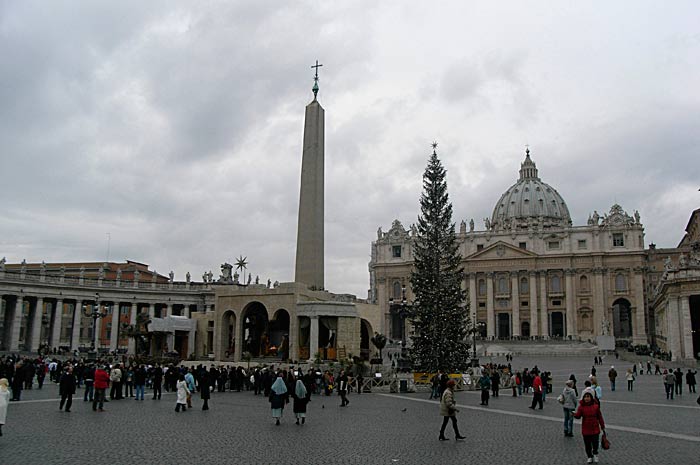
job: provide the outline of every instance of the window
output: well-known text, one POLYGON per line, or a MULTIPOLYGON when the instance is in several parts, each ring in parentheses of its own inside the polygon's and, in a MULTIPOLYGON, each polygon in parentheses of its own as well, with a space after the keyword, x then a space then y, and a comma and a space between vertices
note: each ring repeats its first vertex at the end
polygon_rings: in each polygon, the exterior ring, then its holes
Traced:
POLYGON ((519 242, 519 248, 525 250, 527 250, 527 243, 525 242, 519 242))
POLYGON ((520 293, 523 294, 528 294, 529 292, 529 285, 528 278, 524 277, 520 279, 520 293))
POLYGON ((502 277, 498 279, 498 291, 500 294, 504 294, 509 292, 508 285, 506 278, 502 277))
POLYGON ((395 258, 399 258, 401 257, 402 247, 401 245, 396 245, 392 246, 392 257, 395 258))
POLYGON ((556 307, 561 306, 561 301, 559 300, 553 300, 551 305, 556 307))
POLYGON ((482 244, 477 244, 477 251, 482 251, 484 249, 484 245, 482 244))
POLYGON ((484 302, 480 302, 479 304, 479 308, 484 308, 486 307, 486 303, 484 302))
POLYGON ((521 301, 521 307, 528 307, 529 304, 528 301, 521 301))
POLYGON ((485 281, 482 278, 478 283, 478 294, 484 296, 482 295, 486 295, 486 292, 487 290, 485 281))
POLYGON ((624 275, 620 273, 618 273, 615 278, 615 290, 618 291, 625 291, 627 290, 626 279, 624 275))
POLYGON ((393 283, 393 290, 392 295, 393 299, 398 300, 402 300, 401 284, 398 280, 393 283))
POLYGON ((588 287, 589 285, 587 276, 581 276, 580 279, 580 291, 585 292, 586 292, 590 289, 588 287))
POLYGON ((555 275, 556 276, 552 276, 550 283, 551 287, 551 292, 557 293, 561 292, 561 279, 559 276, 555 275))
POLYGON ((578 249, 587 249, 587 242, 584 238, 584 240, 578 240, 578 249))
POLYGON ((560 249, 560 242, 558 241, 549 241, 548 244, 548 248, 551 250, 556 250, 560 249))
POLYGON ((624 247, 624 237, 623 233, 613 233, 613 246, 616 247, 624 247))

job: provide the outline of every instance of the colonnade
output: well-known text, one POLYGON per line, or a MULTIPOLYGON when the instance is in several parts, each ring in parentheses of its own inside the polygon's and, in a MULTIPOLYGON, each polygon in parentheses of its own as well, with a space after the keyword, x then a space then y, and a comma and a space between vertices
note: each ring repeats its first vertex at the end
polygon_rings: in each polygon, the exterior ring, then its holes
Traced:
MULTIPOLYGON (((120 336, 121 325, 127 322, 120 316, 128 314, 128 325, 136 325, 138 313, 147 314, 149 319, 169 317, 175 314, 190 318, 191 312, 197 310, 198 303, 178 299, 179 303, 172 302, 172 297, 164 299, 150 296, 140 300, 135 296, 130 296, 130 302, 113 296, 106 296, 100 299, 98 294, 91 298, 78 295, 71 295, 60 290, 54 295, 45 293, 33 295, 23 290, 15 293, 1 292, 4 309, 3 331, 0 335, 0 349, 12 351, 26 350, 36 353, 42 344, 48 344, 49 348, 70 347, 71 351, 78 350, 87 338, 81 338, 81 330, 89 324, 91 328, 95 323, 96 329, 92 331, 91 343, 97 348, 108 348, 110 352, 125 348, 128 353, 135 353, 135 340, 129 337, 127 344, 120 344, 126 337, 120 336), (62 334, 62 328, 66 328, 65 318, 70 318, 70 335, 62 334), (109 338, 101 336, 109 323, 111 327, 109 338), (94 324, 92 316, 94 310, 101 315, 94 324), (21 332, 23 324, 26 329, 22 339, 21 332)), ((189 336, 190 347, 194 347, 195 330, 191 330, 189 336)), ((168 345, 172 350, 174 334, 168 336, 168 345)))

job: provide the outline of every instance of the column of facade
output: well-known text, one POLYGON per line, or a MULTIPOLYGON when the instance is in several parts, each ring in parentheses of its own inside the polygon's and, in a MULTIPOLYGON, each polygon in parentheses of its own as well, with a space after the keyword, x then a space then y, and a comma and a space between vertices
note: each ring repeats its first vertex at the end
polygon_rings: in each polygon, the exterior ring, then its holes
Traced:
POLYGON ((244 340, 243 337, 243 331, 242 327, 243 323, 241 314, 236 316, 235 325, 235 331, 236 343, 234 349, 234 361, 240 361, 242 356, 244 340))
POLYGON ((52 331, 50 341, 50 347, 55 348, 59 347, 60 343, 61 328, 62 324, 63 304, 63 299, 57 299, 54 309, 52 325, 52 331))
POLYGON ((549 337, 549 323, 547 287, 547 271, 540 271, 540 310, 541 328, 542 326, 541 334, 543 338, 548 339, 549 337))
MULTIPOLYGON (((643 276, 641 270, 635 270, 634 278, 635 296, 636 304, 633 328, 633 340, 635 344, 641 344, 645 345, 649 342, 647 341, 645 304, 644 287, 643 276)), ((686 326, 688 329, 688 335, 690 335, 690 325, 686 326)), ((692 349, 690 353, 692 354, 692 349)))
POLYGON ((114 303, 112 307, 111 331, 110 334, 110 351, 115 351, 118 347, 120 316, 120 303, 114 303))
POLYGON ((520 328, 520 308, 519 285, 519 276, 517 272, 513 272, 511 275, 511 285, 512 289, 511 293, 512 301, 512 329, 511 333, 514 337, 518 337, 521 335, 520 328))
POLYGON ((149 305, 149 311, 148 316, 149 314, 149 319, 152 320, 155 318, 155 303, 154 305, 153 303, 149 305))
POLYGON ((680 305, 679 320, 679 329, 681 337, 680 343, 679 345, 683 352, 682 356, 686 359, 694 359, 692 333, 692 326, 690 312, 689 296, 680 296, 679 301, 680 305))
MULTIPOLYGON (((298 360, 299 356, 298 343, 298 317, 290 317, 289 331, 288 340, 288 360, 298 360)), ((359 323, 361 324, 361 320, 359 323)))
POLYGON ((32 353, 38 351, 40 344, 40 340, 42 321, 43 310, 44 302, 42 297, 37 297, 36 303, 32 319, 31 336, 29 345, 29 349, 32 353))
POLYGON ((667 320, 667 351, 671 352, 671 360, 674 361, 678 360, 681 350, 681 340, 682 336, 679 325, 679 309, 678 296, 674 295, 670 295, 666 298, 668 302, 666 310, 667 320))
POLYGON ((316 314, 310 317, 310 339, 309 346, 310 344, 309 358, 310 362, 314 360, 319 349, 318 345, 319 329, 319 318, 316 314))
POLYGON ((185 304, 183 307, 183 316, 187 318, 191 318, 191 313, 190 306, 189 304, 185 304))
POLYGON ((534 270, 529 273, 529 295, 530 317, 530 333, 531 337, 535 337, 539 336, 538 302, 537 301, 537 274, 534 270))
MULTIPOLYGON (((135 302, 131 304, 129 320, 129 324, 133 327, 137 324, 137 318, 138 306, 135 302)), ((129 337, 128 340, 127 352, 130 354, 135 354, 136 345, 136 341, 133 337, 129 337)))
POLYGON ((472 325, 476 324, 477 320, 477 301, 476 278, 476 273, 469 273, 469 292, 470 312, 470 316, 472 320, 472 325))
POLYGON ((576 315, 574 293, 574 270, 565 270, 565 290, 566 294, 565 298, 566 306, 566 335, 572 339, 576 338, 576 315))
MULTIPOLYGON (((196 327, 192 329, 191 329, 188 334, 188 340, 187 357, 191 354, 196 354, 196 327)), ((238 345, 237 343, 236 346, 238 345)))
MULTIPOLYGON (((93 318, 92 324, 93 334, 93 346, 95 351, 99 347, 101 328, 101 319, 97 319, 93 318)), ((93 310, 99 312, 100 310, 99 302, 95 301, 94 305, 93 310)))
POLYGON ((22 295, 17 295, 15 300, 14 313, 13 311, 12 323, 10 332, 9 351, 19 351, 19 341, 23 308, 23 303, 24 301, 22 295))
POLYGON ((490 340, 495 338, 495 327, 494 296, 494 292, 493 273, 489 272, 491 273, 487 273, 487 300, 486 304, 487 308, 487 338, 490 340))
POLYGON ((78 350, 80 342, 81 319, 82 305, 82 301, 78 299, 75 304, 74 309, 72 325, 71 344, 71 350, 73 351, 78 350))
POLYGON ((168 317, 172 316, 173 312, 173 305, 172 303, 168 303, 166 309, 166 315, 164 316, 168 317))
POLYGON ((605 304, 605 299, 604 297, 605 293, 603 275, 603 269, 594 269, 594 294, 593 298, 594 306, 594 335, 602 335, 603 320, 607 320, 607 310, 605 304))

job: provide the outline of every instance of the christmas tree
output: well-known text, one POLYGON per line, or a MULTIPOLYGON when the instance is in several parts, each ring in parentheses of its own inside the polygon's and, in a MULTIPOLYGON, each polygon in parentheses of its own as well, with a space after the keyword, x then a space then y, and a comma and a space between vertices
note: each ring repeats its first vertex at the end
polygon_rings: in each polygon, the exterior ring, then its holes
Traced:
POLYGON ((409 317, 413 328, 412 335, 411 359, 415 369, 433 373, 439 369, 447 372, 464 371, 470 364, 468 335, 469 321, 469 310, 465 292, 461 286, 465 276, 455 236, 455 225, 452 221, 452 207, 447 192, 446 173, 436 153, 437 144, 433 142, 433 151, 423 176, 423 192, 420 200, 421 214, 418 219, 417 234, 413 249, 414 265, 410 280, 415 300, 409 317))

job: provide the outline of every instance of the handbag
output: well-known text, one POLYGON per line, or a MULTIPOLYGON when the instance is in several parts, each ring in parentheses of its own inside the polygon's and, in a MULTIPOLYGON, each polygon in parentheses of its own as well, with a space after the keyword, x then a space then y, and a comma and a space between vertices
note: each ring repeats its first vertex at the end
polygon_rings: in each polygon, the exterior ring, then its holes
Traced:
POLYGON ((565 399, 563 394, 561 394, 557 397, 557 401, 561 404, 563 404, 565 403, 565 399))
POLYGON ((610 447, 610 441, 608 440, 606 432, 603 432, 602 440, 601 441, 601 445, 603 450, 608 450, 610 447))

